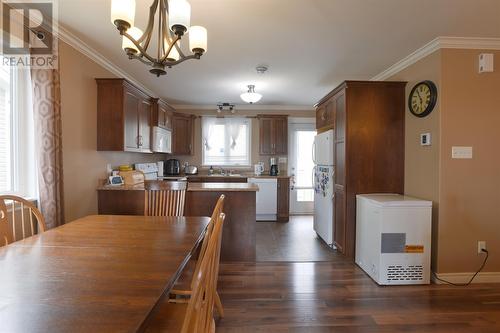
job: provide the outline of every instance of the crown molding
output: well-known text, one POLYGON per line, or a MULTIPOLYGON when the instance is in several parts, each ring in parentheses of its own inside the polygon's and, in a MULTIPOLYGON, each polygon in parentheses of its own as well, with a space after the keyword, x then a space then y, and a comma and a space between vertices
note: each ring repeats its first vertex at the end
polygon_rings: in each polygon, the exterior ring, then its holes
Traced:
POLYGON ((69 31, 63 26, 59 25, 58 28, 58 36, 60 40, 61 40, 89 58, 115 75, 120 78, 124 78, 131 82, 145 92, 153 97, 157 96, 157 94, 151 90, 135 79, 129 74, 99 52, 87 44, 78 37, 69 31))
POLYGON ((494 50, 500 50, 500 38, 485 38, 463 37, 438 37, 423 46, 377 75, 370 79, 372 81, 381 81, 385 80, 401 71, 438 50, 443 49, 471 49, 494 50))
MULTIPOLYGON (((454 283, 467 283, 474 274, 474 272, 470 272, 468 273, 441 273, 436 274, 438 278, 454 283)), ((500 272, 479 272, 472 282, 473 284, 480 283, 500 283, 500 272)), ((439 284, 444 284, 444 282, 437 280, 433 275, 432 279, 434 283, 439 284)))
MULTIPOLYGON (((279 105, 249 104, 235 104, 235 111, 242 110, 246 111, 250 110, 263 111, 312 111, 316 110, 311 106, 291 105, 279 105)), ((182 110, 215 110, 217 109, 215 105, 189 105, 175 104, 171 104, 175 109, 182 110)))

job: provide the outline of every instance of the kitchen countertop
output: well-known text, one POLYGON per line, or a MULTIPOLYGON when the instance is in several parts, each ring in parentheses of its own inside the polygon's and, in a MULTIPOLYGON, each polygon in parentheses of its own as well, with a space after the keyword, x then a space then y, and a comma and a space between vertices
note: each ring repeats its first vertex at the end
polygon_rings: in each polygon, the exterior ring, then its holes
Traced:
POLYGON ((240 178, 238 177, 245 178, 290 178, 290 176, 283 174, 276 176, 270 176, 269 174, 263 173, 262 175, 258 176, 253 173, 249 172, 244 172, 240 173, 236 173, 235 175, 229 176, 223 176, 217 173, 210 175, 203 173, 195 175, 182 175, 185 176, 189 179, 191 177, 198 177, 202 178, 207 177, 229 177, 240 178))
MULTIPOLYGON (((260 189, 258 186, 252 183, 188 183, 187 192, 218 192, 222 191, 227 192, 256 192, 260 189)), ((132 185, 102 185, 97 188, 97 190, 109 190, 142 191, 146 190, 143 183, 142 184, 132 185)))

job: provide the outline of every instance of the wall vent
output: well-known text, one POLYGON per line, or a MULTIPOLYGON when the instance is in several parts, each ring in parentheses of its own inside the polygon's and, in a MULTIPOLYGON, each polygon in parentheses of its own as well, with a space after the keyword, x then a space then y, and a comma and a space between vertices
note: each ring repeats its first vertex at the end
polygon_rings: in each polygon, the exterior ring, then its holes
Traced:
POLYGON ((406 266, 398 265, 389 265, 387 269, 387 281, 423 281, 423 265, 410 265, 406 266))

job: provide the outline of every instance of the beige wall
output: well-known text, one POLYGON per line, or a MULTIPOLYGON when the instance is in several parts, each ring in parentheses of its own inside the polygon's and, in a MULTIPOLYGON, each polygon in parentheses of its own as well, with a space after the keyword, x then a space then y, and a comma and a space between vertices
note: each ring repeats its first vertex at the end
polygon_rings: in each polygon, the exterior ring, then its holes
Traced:
POLYGON ((441 90, 441 52, 437 51, 427 57, 403 70, 392 77, 388 80, 395 81, 407 81, 406 92, 406 96, 408 97, 412 88, 419 82, 425 80, 430 80, 434 82, 438 89, 438 100, 435 108, 429 116, 422 118, 418 118, 411 114, 407 106, 405 118, 405 193, 408 195, 433 201, 433 228, 432 257, 433 267, 435 267, 437 260, 438 239, 439 203, 439 169, 441 100, 440 96, 441 90), (420 146, 420 133, 431 133, 432 146, 420 146))
MULTIPOLYGON (((202 144, 201 123, 201 119, 197 118, 195 121, 194 150, 193 156, 176 156, 182 163, 187 162, 199 166, 202 164, 202 144)), ((236 116, 243 116, 254 117, 260 114, 273 114, 288 115, 292 117, 315 117, 315 112, 311 110, 298 111, 278 110, 269 111, 263 110, 255 111, 247 110, 236 111, 236 116)), ((261 156, 259 153, 259 123, 256 118, 252 118, 252 134, 251 138, 252 142, 252 147, 251 154, 252 165, 260 161, 264 162, 267 169, 269 164, 268 163, 270 156, 261 156)), ((199 115, 197 116, 210 115, 215 116, 218 112, 209 110, 182 110, 179 112, 199 115)), ((253 170, 253 168, 247 170, 253 170)))
POLYGON ((405 193, 432 200, 439 208, 433 218, 433 270, 442 273, 475 272, 485 257, 477 255, 477 241, 485 240, 491 257, 484 270, 488 272, 500 272, 500 228, 500 158, 498 154, 500 114, 500 69, 492 73, 478 74, 478 55, 484 52, 493 53, 498 61, 500 55, 499 51, 445 49, 434 53, 395 75, 391 80, 409 80, 408 91, 418 80, 431 79, 437 83, 439 96, 437 109, 427 118, 421 119, 411 116, 407 110, 406 123, 405 193), (473 159, 467 160, 451 159, 451 150, 453 146, 473 146, 473 159), (417 134, 428 131, 433 134, 433 146, 429 148, 419 147, 417 134))
POLYGON ((95 78, 115 77, 114 75, 71 47, 60 41, 60 62, 62 113, 64 189, 65 218, 67 222, 86 215, 97 213, 97 199, 96 188, 99 179, 106 178, 106 164, 110 162, 114 166, 144 161, 155 161, 161 158, 161 155, 117 152, 96 152, 96 139, 97 91, 95 78))
POLYGON ((486 240, 491 257, 484 271, 500 272, 500 157, 499 153, 500 135, 500 69, 498 65, 500 51, 462 50, 443 50, 442 61, 442 92, 441 171, 439 246, 438 268, 440 272, 474 272, 482 262, 483 256, 477 256, 477 240, 486 240), (496 69, 494 73, 478 74, 478 55, 484 53, 495 53, 496 69), (469 160, 450 159, 452 146, 473 146, 473 159, 469 160))

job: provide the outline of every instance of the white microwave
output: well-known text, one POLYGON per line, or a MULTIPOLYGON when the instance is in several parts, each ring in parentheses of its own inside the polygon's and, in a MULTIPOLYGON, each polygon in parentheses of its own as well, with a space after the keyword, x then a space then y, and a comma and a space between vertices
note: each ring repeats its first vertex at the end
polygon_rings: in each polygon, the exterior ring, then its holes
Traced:
POLYGON ((170 130, 165 129, 155 126, 152 130, 152 151, 156 153, 172 153, 172 134, 170 130))

